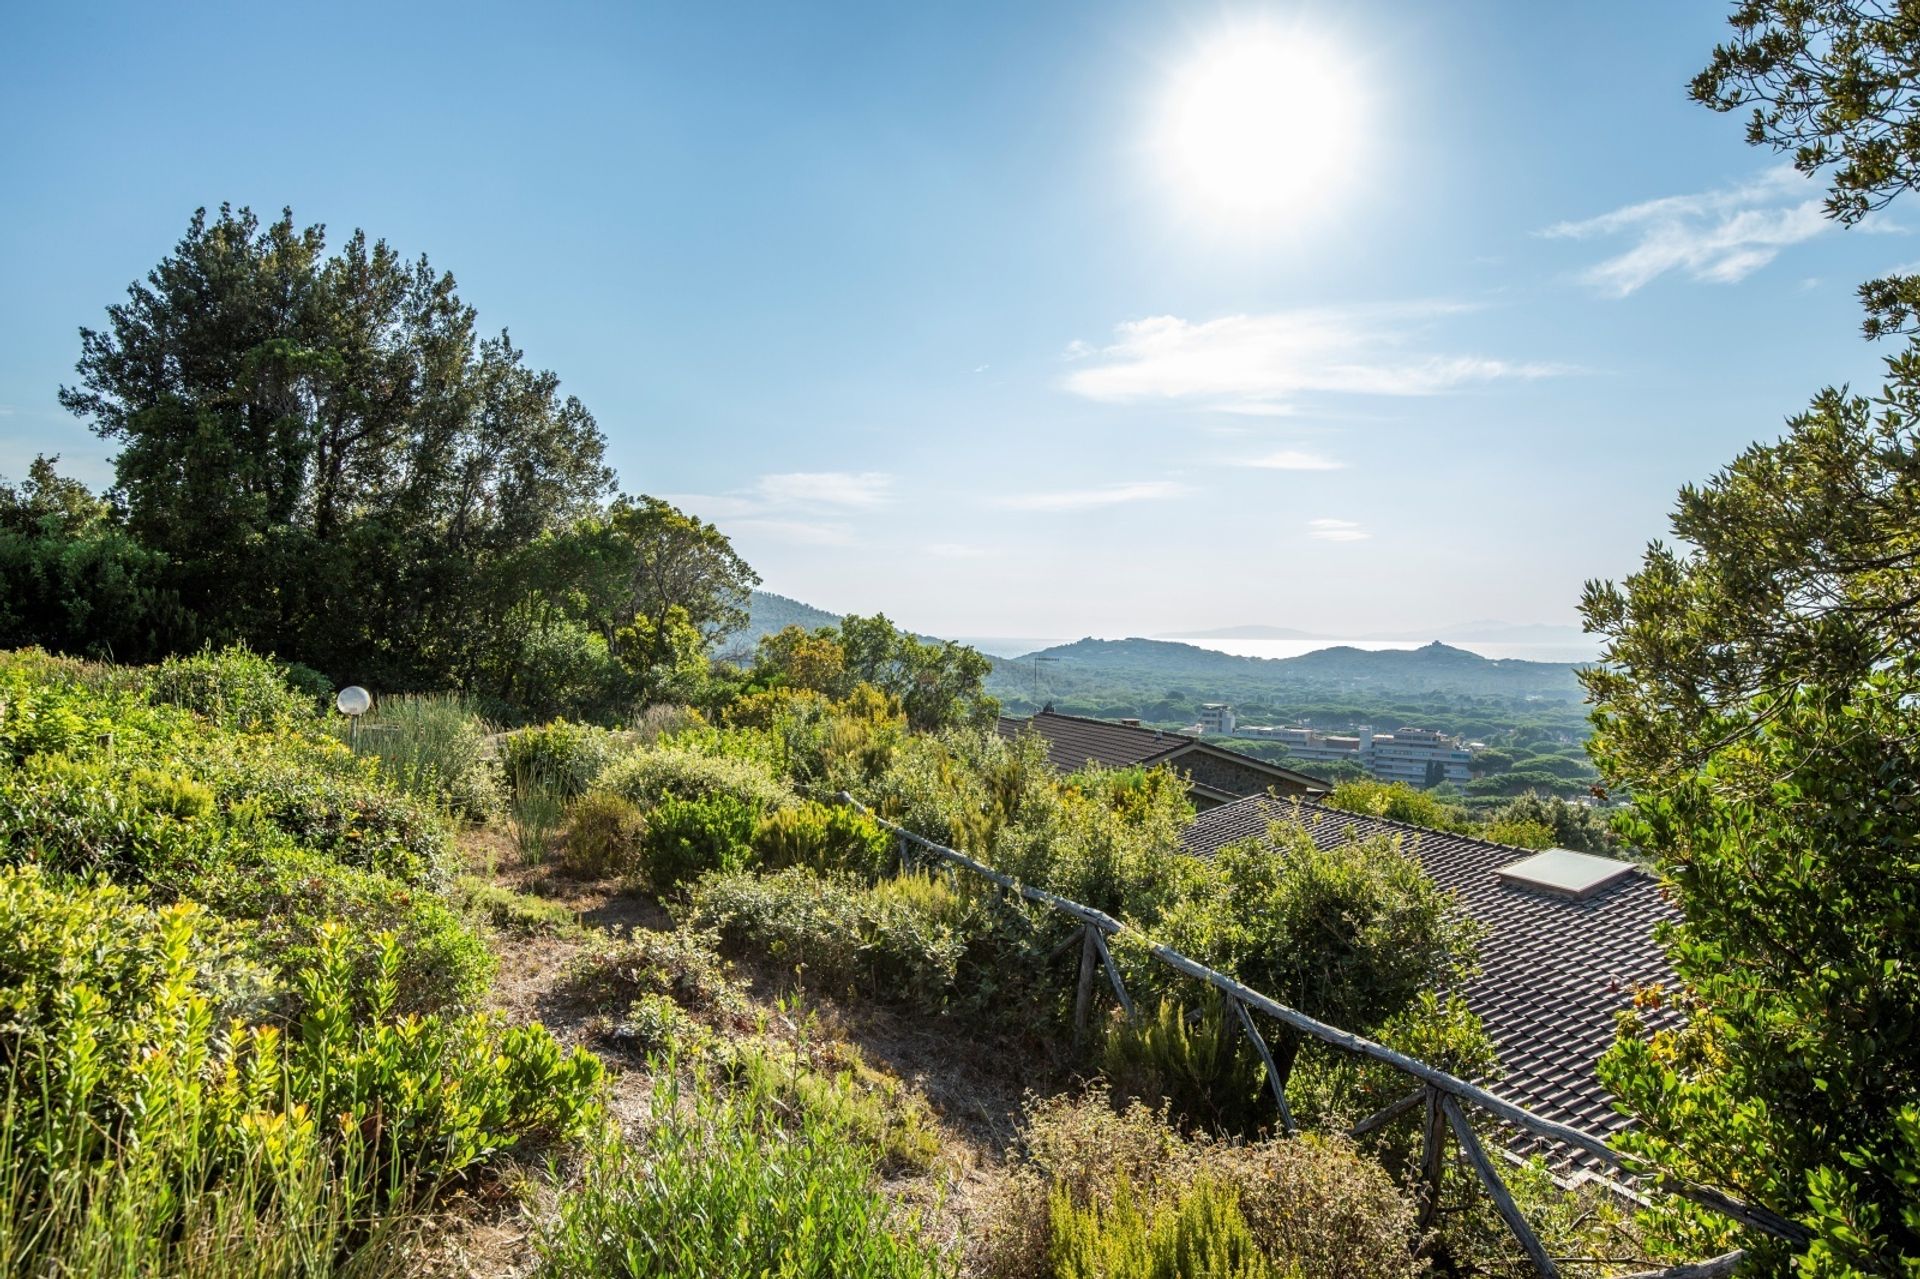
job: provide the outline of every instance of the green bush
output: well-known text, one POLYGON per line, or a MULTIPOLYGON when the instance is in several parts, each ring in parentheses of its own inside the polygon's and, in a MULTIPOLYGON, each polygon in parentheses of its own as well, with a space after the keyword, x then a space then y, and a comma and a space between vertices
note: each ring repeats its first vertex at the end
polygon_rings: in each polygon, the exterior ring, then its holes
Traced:
POLYGON ((620 795, 647 812, 667 797, 688 801, 720 796, 731 797, 757 816, 795 803, 793 790, 760 761, 740 756, 697 752, 682 746, 662 746, 636 751, 614 762, 600 777, 599 786, 620 795))
POLYGON ((1184 1127, 1247 1135, 1276 1121, 1263 1067, 1236 1018, 1215 991, 1203 987, 1199 1007, 1191 1011, 1179 1000, 1162 998, 1150 1015, 1134 1018, 1114 1015, 1102 1047, 1101 1069, 1119 1099, 1137 1099, 1167 1112, 1184 1127))
POLYGON ((520 892, 476 876, 462 876, 453 884, 457 897, 467 910, 498 930, 521 937, 539 935, 555 936, 583 933, 576 912, 559 902, 520 892))
POLYGON ((171 657, 147 672, 147 688, 154 703, 185 707, 226 729, 274 731, 314 721, 316 706, 308 693, 289 687, 285 668, 238 645, 216 651, 208 649, 189 657, 171 657))
POLYGON ((762 818, 751 840, 759 864, 772 870, 797 865, 823 871, 849 871, 873 880, 890 874, 897 868, 893 836, 870 817, 846 805, 806 801, 795 807, 776 811, 762 818))
POLYGON ((155 909, 110 883, 65 889, 31 869, 0 871, 0 994, 8 1069, 0 1134, 6 1157, 0 1179, 0 1248, 14 1273, 99 1273, 62 1264, 59 1253, 108 1229, 164 1252, 192 1206, 280 1171, 329 1167, 350 1221, 518 1146, 583 1133, 597 1120, 600 1068, 593 1057, 564 1051, 539 1027, 509 1027, 490 1015, 404 1017, 395 1012, 401 955, 390 934, 356 948, 341 925, 327 925, 314 937, 313 964, 295 975, 301 1013, 286 1027, 227 1020, 252 1006, 256 974, 241 958, 232 932, 190 902, 155 909), (113 1205, 145 1207, 153 1216, 102 1223, 100 1195, 113 1205), (373 954, 370 983, 355 980, 359 949, 373 954))
POLYGON ((709 871, 738 869, 750 863, 753 853, 751 842, 757 822, 757 810, 731 794, 719 793, 686 800, 672 795, 663 796, 648 813, 641 845, 641 867, 648 882, 656 892, 664 892, 709 871))
POLYGON ((487 745, 488 729, 468 700, 452 694, 392 695, 381 699, 373 714, 362 717, 357 730, 336 720, 333 725, 336 735, 352 742, 356 753, 378 760, 381 775, 402 790, 455 815, 482 821, 499 811, 502 785, 487 745))
POLYGON ((606 791, 590 791, 572 806, 561 864, 575 875, 598 878, 630 874, 639 869, 648 823, 637 807, 619 795, 606 791))
MULTIPOLYGON (((257 862, 228 868, 199 886, 196 893, 207 906, 230 918, 252 921, 250 931, 256 955, 282 972, 296 972, 319 961, 321 926, 330 920, 349 920, 362 937, 390 932, 399 942, 395 1009, 403 1015, 477 1007, 486 994, 498 963, 489 946, 446 899, 377 872, 340 864, 318 853, 279 849, 257 862)), ((365 947, 351 954, 357 984, 368 987, 379 955, 365 947)))
POLYGON ((746 872, 711 873, 693 885, 681 915, 692 926, 716 931, 726 943, 803 971, 804 979, 914 1007, 938 1010, 950 1004, 956 993, 960 965, 971 941, 983 928, 982 913, 974 902, 939 879, 914 874, 870 886, 843 874, 819 874, 795 867, 762 876, 746 872))
POLYGON ((735 1082, 779 1100, 791 1113, 818 1116, 873 1153, 883 1174, 891 1176, 930 1171, 940 1153, 939 1133, 932 1109, 923 1097, 902 1087, 898 1079, 869 1065, 858 1046, 842 1041, 819 1044, 804 1039, 797 1047, 764 1040, 741 1041, 726 1057, 726 1068, 735 1082))
POLYGON ((645 1142, 637 1149, 608 1146, 578 1189, 567 1194, 535 1244, 546 1276, 618 1275, 633 1279, 747 1275, 770 1279, 930 1279, 953 1274, 952 1264, 924 1235, 917 1220, 894 1206, 876 1187, 876 1156, 832 1118, 802 1104, 797 1114, 763 1085, 722 1092, 700 1077, 685 1086, 670 1072, 654 1090, 645 1142))
POLYGON ((631 1002, 650 996, 666 996, 690 1011, 731 1019, 740 1017, 746 1010, 745 990, 717 951, 718 937, 684 926, 672 932, 635 928, 623 937, 602 937, 574 960, 569 979, 576 995, 597 1002, 631 1002))
POLYGON ((1273 1279, 1276 1271, 1256 1246, 1234 1192, 1204 1176, 1143 1214, 1124 1180, 1109 1207, 1095 1203, 1079 1207, 1065 1192, 1055 1191, 1050 1210, 1049 1262, 1055 1279, 1194 1279, 1273 1279))
MULTIPOLYGON (((1242 1222, 1256 1252, 1278 1273, 1306 1279, 1347 1279, 1351 1276, 1409 1279, 1426 1271, 1413 1252, 1414 1205, 1378 1163, 1361 1157, 1346 1140, 1305 1136, 1242 1142, 1179 1134, 1160 1113, 1137 1101, 1117 1110, 1103 1085, 1077 1098, 1058 1096, 1029 1102, 1021 1154, 1004 1186, 983 1205, 972 1257, 976 1271, 993 1279, 1051 1279, 1057 1227, 1097 1247, 1130 1239, 1178 1238, 1178 1211, 1190 1188, 1205 1179, 1217 1188, 1202 1217, 1216 1213, 1230 1195, 1240 1219, 1221 1222, 1221 1231, 1237 1236, 1242 1222), (1140 1222, 1123 1226, 1116 1206, 1128 1199, 1140 1222)), ((1186 1231, 1194 1243, 1213 1232, 1192 1229, 1186 1231)), ((1148 1268, 1105 1273, 1155 1273, 1148 1268)))
POLYGON ((500 746, 501 766, 505 776, 517 786, 536 780, 553 788, 570 801, 589 791, 624 745, 622 736, 606 729, 557 719, 545 725, 517 730, 502 737, 500 746))

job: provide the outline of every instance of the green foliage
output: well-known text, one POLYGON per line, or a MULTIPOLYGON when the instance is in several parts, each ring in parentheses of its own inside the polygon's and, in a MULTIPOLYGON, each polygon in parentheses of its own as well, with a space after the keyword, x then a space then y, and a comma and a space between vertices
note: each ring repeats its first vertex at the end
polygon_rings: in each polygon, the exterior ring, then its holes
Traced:
POLYGON ((876 1157, 865 1144, 850 1139, 835 1118, 803 1105, 795 1114, 763 1085, 724 1094, 698 1075, 689 1087, 670 1074, 653 1092, 651 1117, 640 1149, 609 1148, 596 1160, 583 1185, 562 1199, 556 1217, 535 1242, 546 1274, 556 1277, 595 1274, 630 1276, 751 1275, 774 1279, 929 1279, 954 1272, 950 1261, 922 1235, 917 1221, 874 1191, 876 1157))
POLYGON ((742 871, 712 873, 693 885, 681 914, 692 927, 715 930, 730 947, 748 949, 803 973, 808 982, 859 990, 875 998, 931 1009, 943 1008, 956 996, 959 970, 970 941, 982 926, 979 905, 938 879, 912 874, 871 886, 844 874, 821 874, 797 867, 761 876, 742 871))
MULTIPOLYGON (((1618 855, 1621 843, 1606 816, 1594 807, 1535 792, 1528 792, 1483 815, 1484 829, 1490 832, 1496 827, 1513 824, 1544 828, 1550 837, 1545 844, 1523 844, 1532 847, 1556 846, 1599 855, 1618 855)), ((1522 844, 1522 840, 1504 840, 1490 833, 1483 836, 1503 842, 1522 844)))
POLYGON ((206 649, 191 657, 170 657, 148 672, 147 683, 154 703, 180 706, 202 715, 220 727, 244 730, 278 730, 309 723, 316 717, 311 698, 286 683, 285 669, 239 645, 218 651, 206 649))
MULTIPOLYGON (((1256 840, 1222 849, 1213 861, 1205 885, 1170 908, 1158 935, 1176 949, 1322 1021, 1363 1032, 1383 1024, 1432 989, 1458 985, 1472 970, 1474 927, 1453 911, 1451 897, 1437 889, 1412 858, 1388 840, 1359 841, 1323 850, 1301 829, 1276 823, 1266 842, 1256 840)), ((1283 1029, 1272 1045, 1284 1082, 1300 1040, 1283 1029)))
POLYGON ((57 1210, 60 1228, 84 1236, 99 1229, 97 1194, 161 1209, 159 1218, 118 1225, 164 1247, 169 1214, 200 1210, 224 1180, 271 1189, 277 1174, 331 1165, 350 1220, 523 1144, 582 1133, 598 1114, 599 1066, 592 1057, 566 1053, 539 1027, 512 1028, 488 1016, 401 1016, 395 1011, 401 955, 391 934, 372 939, 371 982, 356 981, 356 948, 340 925, 326 925, 314 940, 314 962, 295 975, 300 1012, 284 1029, 235 1017, 258 1003, 258 974, 241 960, 231 931, 188 902, 157 909, 112 884, 65 889, 31 869, 0 871, 0 996, 9 1071, 0 1136, 9 1153, 0 1208, 0 1244, 19 1257, 72 1241, 19 1229, 57 1210), (95 1176, 106 1167, 123 1183, 116 1189, 95 1176))
MULTIPOLYGON (((1680 989, 1643 996, 1686 1015, 1683 1029, 1631 1023, 1602 1071, 1640 1125, 1625 1139, 1655 1167, 1717 1186, 1804 1222, 1819 1235, 1804 1273, 1900 1274, 1901 1259, 1920 1254, 1920 1218, 1898 1117, 1920 1096, 1920 930, 1920 795, 1920 662, 1912 639, 1920 630, 1920 358, 1911 350, 1894 359, 1879 402, 1825 391, 1778 442, 1754 446, 1702 486, 1683 489, 1671 523, 1686 552, 1655 544, 1624 584, 1590 583, 1583 606, 1590 628, 1606 637, 1605 662, 1585 675, 1596 702, 1595 753, 1610 783, 1633 792, 1629 840, 1651 857, 1683 917, 1667 938, 1680 989)), ((1696 1209, 1662 1203, 1653 1224, 1687 1249, 1718 1244, 1725 1228, 1696 1209)))
POLYGON ((372 714, 361 717, 357 732, 336 719, 332 725, 337 737, 353 741, 355 751, 378 761, 381 775, 400 789, 460 817, 481 821, 500 811, 501 781, 486 744, 489 730, 470 699, 450 694, 384 696, 372 714))
POLYGON ((1162 997, 1149 1015, 1131 1019, 1115 1015, 1102 1045, 1101 1070, 1119 1100, 1137 1099, 1172 1116, 1183 1127, 1249 1134, 1271 1120, 1272 1106, 1266 1099, 1264 1067, 1250 1045, 1236 1016, 1229 1014, 1217 992, 1207 987, 1199 1008, 1191 1012, 1176 1000, 1162 997))
MULTIPOLYGON (((1077 1099, 1064 1095, 1029 1101, 1022 1152, 1003 1187, 984 1204, 971 1262, 989 1279, 1051 1279, 1062 1262, 1083 1267, 1078 1273, 1125 1275, 1153 1273, 1153 1242, 1181 1239, 1200 1254, 1229 1242, 1235 1262, 1305 1279, 1340 1279, 1360 1275, 1407 1279, 1425 1270, 1412 1253, 1414 1207, 1381 1166, 1359 1156, 1345 1140, 1308 1136, 1228 1143, 1200 1133, 1184 1137, 1159 1114, 1137 1102, 1116 1110, 1103 1086, 1077 1099), (1202 1182, 1210 1186, 1204 1197, 1190 1198, 1202 1182)), ((1203 1264, 1171 1273, 1212 1274, 1203 1264)))
POLYGON ((1323 800, 1327 805, 1347 811, 1403 822, 1436 830, 1465 833, 1471 830, 1471 821, 1463 808, 1446 804, 1429 793, 1402 782, 1390 782, 1368 779, 1341 783, 1323 800))
POLYGON ((1257 1248, 1234 1193, 1204 1176, 1143 1215, 1128 1185, 1122 1181, 1110 1205, 1077 1206, 1067 1194, 1056 1190, 1051 1207, 1049 1263, 1057 1279, 1183 1279, 1194 1275, 1216 1279, 1270 1279, 1276 1272, 1257 1248))
MULTIPOLYGON (((379 872, 341 864, 320 854, 291 850, 271 852, 258 863, 225 867, 194 887, 196 899, 228 918, 253 921, 248 933, 256 955, 282 971, 294 972, 321 962, 320 937, 328 920, 349 920, 362 935, 388 934, 396 938, 397 1011, 405 1014, 477 1007, 489 988, 498 963, 486 943, 447 900, 379 872)), ((349 952, 357 983, 368 987, 383 956, 363 948, 349 952)))
POLYGON ((648 824, 638 808, 623 797, 606 791, 592 791, 576 801, 569 814, 567 836, 561 862, 570 873, 595 878, 632 874, 639 869, 648 824))
POLYGON ((998 703, 982 691, 992 663, 974 649, 952 642, 924 641, 895 627, 883 614, 867 617, 849 615, 833 626, 822 626, 810 634, 795 625, 760 639, 752 679, 759 686, 809 690, 837 700, 849 697, 862 684, 898 701, 912 730, 925 732, 960 726, 989 727, 998 711, 998 703))
POLYGON ((575 960, 569 977, 573 990, 582 997, 599 1003, 632 1002, 655 996, 668 997, 686 1010, 721 1019, 739 1019, 746 1011, 745 989, 718 953, 718 936, 684 926, 670 932, 636 928, 621 938, 602 938, 575 960))
POLYGON ((606 768, 597 785, 625 798, 647 812, 663 799, 698 800, 721 794, 732 798, 759 814, 784 807, 796 801, 791 789, 765 763, 746 757, 700 751, 677 745, 666 745, 632 752, 606 768))
POLYGON ((816 1116, 876 1155, 880 1173, 891 1176, 931 1171, 940 1153, 939 1132, 931 1108, 921 1095, 904 1089, 897 1078, 875 1069, 856 1045, 842 1041, 819 1044, 803 1036, 795 1047, 768 1040, 742 1040, 726 1058, 726 1068, 735 1082, 778 1101, 793 1113, 816 1116))
POLYGON ((820 871, 846 871, 872 879, 891 873, 896 865, 893 836, 868 816, 848 806, 807 801, 798 806, 770 813, 761 820, 753 835, 753 848, 758 863, 769 870, 801 865, 820 871))
POLYGON ((684 800, 670 794, 662 798, 647 815, 641 849, 641 871, 655 892, 664 892, 710 871, 737 870, 752 861, 752 841, 759 812, 732 794, 718 793, 684 800))
POLYGON ((569 801, 587 793, 621 748, 621 737, 605 729, 558 719, 544 725, 517 730, 501 738, 500 755, 503 774, 520 786, 537 779, 554 788, 569 801))
POLYGON ((54 470, 57 457, 39 456, 31 463, 26 481, 17 487, 0 480, 0 579, 8 588, 0 597, 0 649, 37 644, 59 652, 144 662, 197 644, 198 629, 172 586, 169 557, 138 543, 124 530, 111 507, 54 470))
POLYGON ((576 913, 562 903, 520 892, 475 876, 462 876, 454 883, 454 890, 465 909, 494 928, 513 936, 565 936, 583 932, 576 913))
POLYGON ((450 277, 357 232, 329 256, 321 228, 296 229, 290 213, 265 227, 248 211, 223 208, 215 218, 197 212, 178 246, 108 311, 103 329, 82 331, 77 385, 61 389, 62 403, 117 446, 116 477, 131 536, 169 559, 168 582, 204 634, 238 639, 376 687, 445 688, 483 664, 504 642, 497 620, 526 589, 524 551, 541 533, 562 527, 608 490, 600 432, 582 405, 561 395, 554 375, 527 369, 506 337, 481 338, 450 277), (155 381, 145 370, 165 366, 177 375, 155 381))

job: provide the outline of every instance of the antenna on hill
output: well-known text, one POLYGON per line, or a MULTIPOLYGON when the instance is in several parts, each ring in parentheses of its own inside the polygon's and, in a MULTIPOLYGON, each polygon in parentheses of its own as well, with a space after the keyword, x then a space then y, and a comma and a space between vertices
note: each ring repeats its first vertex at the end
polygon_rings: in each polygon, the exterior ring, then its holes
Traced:
POLYGON ((1059 659, 1055 657, 1045 656, 1036 653, 1031 656, 1033 679, 1033 701, 1037 704, 1040 699, 1040 663, 1056 663, 1059 659))

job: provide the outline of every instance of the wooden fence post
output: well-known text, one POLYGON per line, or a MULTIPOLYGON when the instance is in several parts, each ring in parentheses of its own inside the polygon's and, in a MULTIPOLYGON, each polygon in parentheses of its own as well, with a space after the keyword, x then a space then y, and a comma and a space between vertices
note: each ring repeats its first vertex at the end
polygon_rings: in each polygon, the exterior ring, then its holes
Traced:
POLYGON ((1440 1104, 1463 1153, 1476 1172, 1499 1213, 1513 1232, 1543 1279, 1558 1279, 1559 1271, 1516 1203, 1480 1143, 1459 1103, 1451 1096, 1440 1094, 1440 1104))
POLYGON ((1425 1120, 1421 1164, 1421 1200, 1416 1232, 1422 1238, 1427 1234, 1438 1211, 1444 1167, 1446 1135, 1446 1120, 1440 1105, 1441 1093, 1429 1083, 1423 1090, 1425 1120))
POLYGON ((1230 993, 1226 998, 1263 1062, 1284 1130, 1289 1135, 1295 1135, 1298 1131, 1290 1112, 1275 1059, 1245 1005, 1230 993))
POLYGON ((1076 1047, 1084 1045, 1087 1036, 1097 952, 1094 928, 1089 924, 1083 924, 1081 931, 1082 949, 1074 1009, 1074 1039, 1076 1047))

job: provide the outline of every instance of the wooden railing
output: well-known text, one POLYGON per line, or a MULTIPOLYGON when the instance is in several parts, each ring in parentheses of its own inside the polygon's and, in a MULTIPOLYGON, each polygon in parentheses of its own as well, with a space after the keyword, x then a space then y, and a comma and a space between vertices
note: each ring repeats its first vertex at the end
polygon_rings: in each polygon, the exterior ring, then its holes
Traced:
MULTIPOLYGON (((1323 1023, 1143 935, 1101 911, 1019 881, 962 852, 934 842, 874 814, 844 791, 836 799, 870 816, 896 837, 904 865, 919 857, 967 871, 1009 891, 1080 921, 1081 961, 1075 1004, 1076 1030, 1085 1033, 1097 969, 1104 971, 1120 1007, 1131 1018, 1136 1010, 1106 939, 1127 932, 1142 951, 1165 965, 1219 991, 1262 1060, 1283 1129, 1296 1131, 1277 1064, 1251 1013, 1257 1011, 1310 1038, 1390 1066, 1418 1081, 1415 1090, 1353 1126, 1350 1135, 1359 1137, 1419 1107, 1424 1115, 1420 1228, 1424 1232, 1436 1212, 1449 1132, 1503 1219, 1541 1276, 1557 1279, 1560 1270, 1520 1210, 1469 1121, 1465 1105, 1470 1103, 1509 1125, 1579 1151, 1632 1178, 1644 1175, 1601 1137, 1541 1115, 1484 1088, 1349 1031, 1323 1023)), ((1696 1202, 1744 1227, 1804 1248, 1810 1238, 1805 1228, 1762 1207, 1746 1203, 1720 1191, 1666 1174, 1647 1177, 1655 1189, 1696 1202)), ((1737 1251, 1705 1261, 1626 1277, 1630 1279, 1714 1279, 1731 1273, 1745 1255, 1737 1251)))

